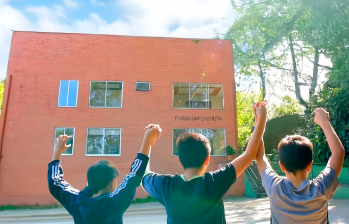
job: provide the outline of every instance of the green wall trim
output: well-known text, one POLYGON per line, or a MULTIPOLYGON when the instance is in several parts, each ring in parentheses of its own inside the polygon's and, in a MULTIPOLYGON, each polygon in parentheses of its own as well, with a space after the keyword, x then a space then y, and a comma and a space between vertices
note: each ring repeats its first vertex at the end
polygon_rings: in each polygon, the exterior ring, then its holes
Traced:
POLYGON ((246 194, 245 192, 246 197, 253 198, 257 198, 257 197, 250 184, 248 181, 247 177, 245 176, 247 175, 244 175, 245 189, 246 194))

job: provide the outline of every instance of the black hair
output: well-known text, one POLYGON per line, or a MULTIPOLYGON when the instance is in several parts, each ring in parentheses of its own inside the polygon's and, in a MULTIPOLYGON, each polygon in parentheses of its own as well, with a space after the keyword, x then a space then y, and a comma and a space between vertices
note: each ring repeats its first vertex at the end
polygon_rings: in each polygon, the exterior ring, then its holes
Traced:
POLYGON ((101 160, 89 166, 88 170, 87 171, 87 176, 88 186, 90 190, 93 194, 95 194, 102 189, 103 189, 108 186, 108 185, 113 179, 118 177, 119 176, 119 172, 117 168, 111 161, 107 160, 101 160))
POLYGON ((284 167, 288 172, 292 172, 295 176, 298 170, 305 170, 312 160, 313 154, 313 146, 310 140, 302 136, 298 135, 294 135, 290 136, 287 136, 281 140, 278 146, 278 153, 280 161, 284 167))
POLYGON ((200 134, 194 133, 182 133, 178 138, 176 143, 178 147, 178 153, 179 159, 184 169, 191 168, 198 168, 202 167, 202 166, 209 155, 211 150, 210 143, 206 137, 200 134))

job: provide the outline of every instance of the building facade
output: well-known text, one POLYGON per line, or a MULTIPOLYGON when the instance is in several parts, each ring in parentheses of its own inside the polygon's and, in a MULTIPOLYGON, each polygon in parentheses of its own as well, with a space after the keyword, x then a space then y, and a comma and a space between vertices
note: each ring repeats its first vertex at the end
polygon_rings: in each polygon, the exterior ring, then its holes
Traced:
MULTIPOLYGON (((163 133, 151 152, 150 168, 155 172, 168 173, 182 173, 175 143, 176 137, 185 131, 201 133, 208 137, 213 147, 209 170, 216 170, 221 162, 227 161, 223 147, 230 145, 237 146, 237 125, 235 87, 233 64, 232 43, 226 40, 198 40, 174 38, 159 38, 80 34, 21 32, 14 31, 12 39, 1 119, 0 144, 0 204, 50 204, 54 201, 48 190, 47 181, 47 166, 51 159, 54 146, 54 139, 61 134, 72 135, 71 146, 62 157, 62 164, 65 174, 65 178, 74 188, 83 189, 86 185, 86 170, 90 164, 100 159, 108 159, 116 163, 120 171, 119 184, 130 169, 130 166, 141 146, 145 126, 150 123, 156 123, 162 125, 163 133)), ((226 195, 239 196, 245 195, 244 176, 241 176, 226 195)), ((146 197, 146 194, 140 186, 137 190, 136 197, 146 197)))

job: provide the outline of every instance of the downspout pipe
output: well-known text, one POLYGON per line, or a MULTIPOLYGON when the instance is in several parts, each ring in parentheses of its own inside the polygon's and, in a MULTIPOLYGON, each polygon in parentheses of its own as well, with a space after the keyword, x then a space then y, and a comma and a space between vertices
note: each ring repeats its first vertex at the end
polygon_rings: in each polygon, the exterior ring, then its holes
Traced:
POLYGON ((5 126, 6 122, 6 118, 8 105, 12 78, 12 74, 8 75, 7 75, 5 84, 4 88, 3 103, 1 111, 0 122, 0 161, 1 163, 3 145, 4 133, 5 126))

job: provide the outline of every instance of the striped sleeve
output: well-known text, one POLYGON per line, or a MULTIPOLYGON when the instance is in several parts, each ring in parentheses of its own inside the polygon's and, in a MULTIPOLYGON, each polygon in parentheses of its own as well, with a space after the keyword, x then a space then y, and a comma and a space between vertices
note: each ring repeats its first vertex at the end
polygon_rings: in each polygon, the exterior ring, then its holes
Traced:
POLYGON ((146 156, 140 153, 138 153, 136 158, 131 166, 130 173, 126 175, 122 182, 121 183, 115 191, 111 193, 109 197, 113 199, 116 203, 117 210, 119 211, 121 215, 125 212, 131 203, 135 195, 136 191, 136 189, 140 184, 146 169, 148 162, 149 158, 146 156))
POLYGON ((68 183, 64 180, 63 175, 63 171, 60 160, 55 160, 48 164, 48 184, 50 193, 65 207, 70 214, 73 212, 79 192, 81 192, 79 190, 75 189, 68 183))

